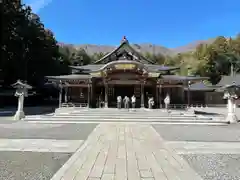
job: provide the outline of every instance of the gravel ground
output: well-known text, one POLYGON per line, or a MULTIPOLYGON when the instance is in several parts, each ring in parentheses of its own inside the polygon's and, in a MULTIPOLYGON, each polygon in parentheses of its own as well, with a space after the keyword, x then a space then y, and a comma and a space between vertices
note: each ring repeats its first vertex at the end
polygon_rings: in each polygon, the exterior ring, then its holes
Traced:
POLYGON ((196 154, 192 155, 182 155, 187 161, 194 170, 201 175, 204 180, 239 180, 240 178, 240 155, 226 154, 211 154, 199 155, 196 154))
POLYGON ((87 139, 88 135, 93 131, 97 124, 44 124, 37 124, 18 121, 20 122, 10 123, 0 123, 0 138, 15 139, 52 139, 71 140, 83 140, 87 139))
POLYGON ((215 126, 195 125, 152 125, 155 129, 165 140, 170 141, 202 141, 209 142, 213 141, 218 142, 239 142, 240 140, 240 124, 230 124, 232 125, 220 126, 215 126))
POLYGON ((26 152, 0 152, 0 180, 50 180, 51 178, 64 163, 68 160, 71 155, 70 153, 48 153, 26 152))

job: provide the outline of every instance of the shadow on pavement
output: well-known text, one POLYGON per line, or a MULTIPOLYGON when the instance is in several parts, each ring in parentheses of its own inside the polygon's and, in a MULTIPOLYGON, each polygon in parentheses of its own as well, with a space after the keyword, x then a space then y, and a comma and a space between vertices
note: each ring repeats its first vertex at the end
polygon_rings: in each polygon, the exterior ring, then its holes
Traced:
MULTIPOLYGON (((37 115, 53 113, 55 111, 56 107, 52 106, 51 107, 49 106, 38 106, 36 107, 25 107, 24 109, 25 115, 37 115)), ((15 112, 16 112, 17 108, 13 107, 7 107, 9 108, 4 108, 0 109, 0 117, 5 117, 14 116, 15 112)))
POLYGON ((198 111, 194 110, 194 113, 200 115, 204 115, 217 116, 223 116, 223 114, 210 112, 200 111, 198 111))

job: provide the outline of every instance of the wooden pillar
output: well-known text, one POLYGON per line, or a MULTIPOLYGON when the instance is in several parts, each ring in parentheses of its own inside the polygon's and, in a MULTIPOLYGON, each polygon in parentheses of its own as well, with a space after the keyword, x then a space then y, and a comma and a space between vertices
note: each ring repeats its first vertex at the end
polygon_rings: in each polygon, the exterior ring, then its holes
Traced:
POLYGON ((184 105, 185 103, 185 88, 183 84, 182 89, 182 101, 184 105))
POLYGON ((88 92, 87 99, 88 97, 87 104, 88 109, 90 105, 90 96, 91 92, 90 94, 91 89, 90 88, 90 84, 88 82, 88 92))
POLYGON ((65 96, 64 101, 66 104, 68 101, 68 87, 66 85, 65 90, 65 95, 64 98, 65 96))
POLYGON ((188 107, 190 107, 190 102, 191 104, 190 99, 190 82, 189 80, 187 86, 188 84, 188 107))
POLYGON ((105 89, 105 95, 104 104, 105 108, 108 108, 108 86, 107 82, 104 83, 105 89))
POLYGON ((144 100, 144 82, 141 82, 141 108, 144 108, 145 107, 144 100))
POLYGON ((92 78, 91 81, 91 86, 90 87, 91 91, 90 100, 91 98, 90 103, 91 108, 96 108, 96 96, 95 92, 96 94, 95 90, 96 86, 95 85, 96 82, 94 78, 92 78))
POLYGON ((159 95, 158 86, 159 85, 155 84, 155 92, 156 96, 155 94, 156 97, 155 98, 157 99, 153 100, 157 103, 155 103, 155 107, 157 107, 157 105, 159 102, 158 103, 159 99, 159 95))
POLYGON ((159 88, 159 102, 160 100, 159 104, 160 103, 159 107, 161 110, 162 106, 162 85, 160 83, 159 88))
POLYGON ((59 89, 60 87, 59 94, 59 109, 61 107, 62 99, 62 82, 60 80, 59 89))

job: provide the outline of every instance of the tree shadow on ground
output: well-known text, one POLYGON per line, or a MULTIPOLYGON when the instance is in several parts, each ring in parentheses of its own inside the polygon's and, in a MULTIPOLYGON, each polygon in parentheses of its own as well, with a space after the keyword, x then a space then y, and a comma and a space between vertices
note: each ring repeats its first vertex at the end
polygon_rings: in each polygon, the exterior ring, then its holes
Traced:
MULTIPOLYGON (((48 105, 48 107, 44 106, 40 106, 38 107, 25 107, 24 109, 25 115, 40 115, 54 113, 54 112, 57 107, 53 106, 49 107, 48 105)), ((17 109, 16 107, 7 107, 9 108, 4 108, 0 109, 0 117, 7 117, 14 116, 15 113, 17 109)))
POLYGON ((218 116, 223 116, 223 114, 210 112, 200 111, 198 111, 194 110, 195 115, 196 114, 203 115, 218 116))

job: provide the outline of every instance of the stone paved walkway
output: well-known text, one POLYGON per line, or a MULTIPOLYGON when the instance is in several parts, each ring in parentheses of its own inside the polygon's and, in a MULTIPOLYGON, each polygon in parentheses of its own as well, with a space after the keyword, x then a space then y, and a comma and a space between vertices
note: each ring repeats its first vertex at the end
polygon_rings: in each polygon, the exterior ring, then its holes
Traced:
POLYGON ((151 125, 135 124, 99 124, 96 128, 85 142, 59 171, 53 176, 52 180, 201 180, 200 176, 196 174, 184 160, 166 145, 160 135, 153 129, 151 125))

